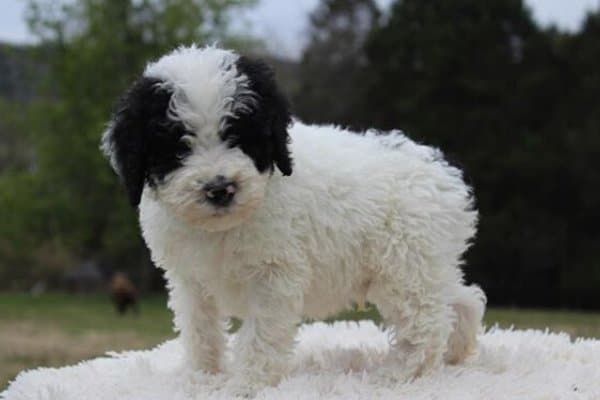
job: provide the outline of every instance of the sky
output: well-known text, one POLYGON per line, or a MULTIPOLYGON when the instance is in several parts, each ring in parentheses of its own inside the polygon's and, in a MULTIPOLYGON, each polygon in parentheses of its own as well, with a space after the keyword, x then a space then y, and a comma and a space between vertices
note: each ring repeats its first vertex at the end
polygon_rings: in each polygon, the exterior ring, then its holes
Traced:
MULTIPOLYGON (((309 12, 318 4, 320 0, 259 0, 259 4, 253 9, 244 14, 238 23, 240 27, 247 27, 259 37, 265 39, 269 49, 281 55, 293 58, 298 57, 305 42, 309 12)), ((575 31, 580 27, 587 11, 595 9, 600 5, 600 0, 524 0, 532 10, 534 18, 544 26, 555 25, 564 30, 575 31)), ((23 19, 25 0, 0 0, 0 41, 8 41, 22 43, 34 41, 23 19)), ((385 8, 392 0, 378 0, 379 4, 385 8)))

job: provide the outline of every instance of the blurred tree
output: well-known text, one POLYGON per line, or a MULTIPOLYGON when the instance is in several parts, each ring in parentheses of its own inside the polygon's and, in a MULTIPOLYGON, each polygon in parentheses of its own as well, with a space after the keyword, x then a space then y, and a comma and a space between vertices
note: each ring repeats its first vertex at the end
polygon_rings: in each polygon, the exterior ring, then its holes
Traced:
POLYGON ((29 77, 43 74, 47 69, 32 62, 36 57, 36 48, 32 46, 22 46, 0 43, 0 169, 0 173, 4 173, 10 170, 21 170, 28 167, 32 160, 32 153, 28 145, 26 136, 27 128, 27 115, 23 111, 27 104, 35 99, 34 93, 35 79, 29 77))
POLYGON ((370 72, 369 91, 362 109, 367 111, 368 120, 385 129, 400 127, 415 137, 440 147, 453 158, 461 159, 473 182, 481 216, 479 235, 469 256, 469 277, 484 284, 492 303, 517 303, 523 305, 555 305, 567 303, 589 306, 600 305, 599 296, 588 289, 600 286, 598 263, 587 253, 587 261, 581 254, 581 246, 591 250, 597 241, 586 226, 589 222, 591 206, 577 222, 575 216, 580 215, 583 205, 578 199, 583 196, 597 207, 598 188, 596 174, 573 169, 576 164, 589 167, 598 148, 598 140, 575 133, 574 126, 581 126, 581 121, 594 125, 591 115, 598 108, 597 65, 597 51, 590 47, 599 40, 591 16, 580 38, 575 40, 583 57, 591 57, 578 66, 564 52, 572 38, 554 31, 542 31, 535 24, 522 0, 450 0, 442 2, 414 0, 403 0, 394 2, 387 23, 373 31, 366 46, 370 72), (579 293, 563 290, 573 271, 582 271, 575 279, 579 293), (588 114, 571 113, 563 108, 578 104, 582 100, 587 103, 588 114), (590 79, 579 87, 575 83, 590 79), (573 91, 582 89, 583 97, 573 91), (590 179, 585 184, 576 179, 590 179))
POLYGON ((292 101, 296 112, 307 122, 320 122, 337 123, 354 126, 361 120, 357 115, 357 107, 366 88, 361 79, 366 65, 366 57, 364 51, 364 43, 369 33, 378 20, 380 13, 374 0, 324 0, 310 16, 309 42, 302 56, 297 86, 293 92, 292 101))
MULTIPOLYGON (((84 0, 74 2, 59 2, 48 0, 30 0, 28 14, 29 26, 41 41, 43 61, 51 65, 45 80, 43 99, 28 111, 28 134, 34 154, 34 161, 28 170, 3 175, 0 180, 0 220, 0 253, 7 264, 22 264, 43 270, 47 265, 60 264, 65 268, 73 266, 68 264, 91 258, 101 258, 131 271, 148 284, 148 256, 139 236, 135 214, 128 205, 116 178, 101 155, 98 148, 101 133, 117 97, 142 70, 144 63, 181 44, 196 42, 201 44, 218 40, 235 47, 248 43, 228 33, 229 20, 232 9, 253 4, 252 0, 84 0), (59 259, 55 262, 51 259, 54 255, 59 259)), ((14 274, 14 268, 4 268, 5 273, 14 274)))
MULTIPOLYGON (((368 57, 372 74, 369 102, 373 104, 374 118, 382 128, 397 127, 399 122, 413 134, 432 136, 439 145, 454 150, 465 144, 473 145, 473 140, 487 142, 490 137, 498 139, 496 133, 511 123, 511 118, 506 118, 506 113, 517 107, 512 102, 519 74, 528 55, 530 43, 538 31, 521 0, 508 0, 484 2, 473 0, 452 0, 444 2, 405 0, 394 2, 387 24, 373 31, 367 46, 368 57)), ((509 136, 499 138, 507 142, 515 138, 509 136)))
POLYGON ((0 173, 8 171, 8 170, 25 168, 31 161, 31 153, 27 147, 25 139, 16 132, 24 132, 25 117, 21 111, 23 105, 17 102, 14 103, 0 97, 0 113, 3 117, 0 121, 0 173))
MULTIPOLYGON (((402 128, 412 137, 440 147, 453 159, 459 159, 471 178, 481 216, 479 235, 467 259, 468 278, 484 285, 492 304, 600 307, 600 263, 596 254, 600 244, 600 169, 596 167, 600 151, 600 13, 589 14, 581 32, 569 34, 536 26, 522 0, 396 0, 382 18, 371 0, 323 0, 311 17, 310 39, 299 65, 279 60, 297 115, 310 122, 333 122, 355 127, 402 128)), ((32 27, 44 41, 37 51, 41 61, 31 72, 45 78, 45 95, 26 108, 20 103, 0 100, 0 169, 0 275, 0 283, 56 276, 61 269, 83 259, 106 255, 107 260, 131 267, 132 277, 139 277, 147 260, 133 214, 115 178, 97 149, 99 137, 116 96, 140 71, 144 62, 181 42, 222 40, 229 44, 232 40, 227 31, 229 10, 249 3, 245 1, 187 0, 83 0, 62 6, 52 1, 30 0, 30 18, 32 27), (6 268, 23 264, 31 268, 6 268)), ((0 94, 15 90, 14 80, 0 84, 0 94)))
POLYGON ((551 127, 562 134, 561 166, 565 176, 563 181, 562 190, 565 200, 566 232, 566 264, 562 271, 561 280, 561 292, 565 293, 565 302, 577 305, 594 305, 600 308, 600 261, 597 250, 600 246, 600 170, 597 166, 600 159, 600 67, 600 10, 589 14, 584 22, 582 31, 562 42, 560 49, 567 65, 561 80, 566 81, 564 93, 560 96, 560 106, 550 122, 551 127))

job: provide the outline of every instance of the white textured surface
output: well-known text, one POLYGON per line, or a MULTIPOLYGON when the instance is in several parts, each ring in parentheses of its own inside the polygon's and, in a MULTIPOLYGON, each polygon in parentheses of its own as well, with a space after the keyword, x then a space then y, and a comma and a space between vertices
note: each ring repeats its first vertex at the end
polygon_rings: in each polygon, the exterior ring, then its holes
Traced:
MULTIPOLYGON (((572 342, 566 334, 550 334, 539 331, 512 331, 495 329, 481 336, 481 351, 462 366, 449 366, 408 384, 385 383, 366 370, 374 370, 388 351, 387 335, 370 322, 352 323, 339 322, 332 325, 318 323, 304 326, 300 329, 295 359, 296 370, 277 387, 265 389, 257 395, 256 399, 411 399, 442 399, 446 400, 495 399, 551 400, 556 399, 600 399, 600 340, 579 340, 572 342)), ((0 398, 7 400, 41 399, 46 400, 121 399, 168 400, 191 399, 229 399, 226 375, 211 376, 184 370, 181 365, 181 347, 176 339, 165 343, 154 350, 119 353, 58 369, 46 368, 21 373, 0 398)))

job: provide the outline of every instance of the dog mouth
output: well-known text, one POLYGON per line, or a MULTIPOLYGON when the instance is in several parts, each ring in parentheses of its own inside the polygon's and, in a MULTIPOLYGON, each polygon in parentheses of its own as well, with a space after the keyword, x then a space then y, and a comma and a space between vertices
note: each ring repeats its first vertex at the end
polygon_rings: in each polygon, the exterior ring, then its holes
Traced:
POLYGON ((220 217, 225 216, 231 213, 231 211, 230 209, 233 205, 226 208, 216 208, 211 215, 211 217, 220 217))

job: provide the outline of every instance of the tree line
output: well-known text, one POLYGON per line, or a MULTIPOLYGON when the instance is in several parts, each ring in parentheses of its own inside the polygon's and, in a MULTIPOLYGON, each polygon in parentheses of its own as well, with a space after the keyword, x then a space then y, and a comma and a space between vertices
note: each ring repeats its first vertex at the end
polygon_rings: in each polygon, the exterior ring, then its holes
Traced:
MULTIPOLYGON (((395 0, 388 10, 380 10, 374 0, 323 0, 311 14, 308 43, 299 61, 275 60, 274 65, 292 103, 295 114, 306 122, 333 123, 357 129, 400 129, 418 141, 441 148, 452 163, 462 167, 473 189, 480 214, 479 233, 465 259, 467 279, 482 284, 492 304, 600 308, 600 279, 599 236, 600 174, 597 162, 600 149, 600 12, 588 14, 580 31, 573 33, 538 26, 522 0, 447 0, 443 1, 395 0)), ((253 5, 248 1, 170 0, 161 2, 149 1, 84 0, 58 9, 50 1, 30 0, 29 17, 31 27, 43 41, 34 53, 44 66, 36 93, 22 103, 2 101, 0 107, 10 117, 0 120, 0 146, 10 142, 18 154, 0 152, 0 274, 3 285, 25 286, 37 278, 58 282, 61 271, 83 260, 97 259, 125 270, 149 287, 153 277, 133 211, 129 209, 114 177, 97 150, 99 135, 115 100, 146 62, 180 43, 220 41, 250 54, 265 53, 260 42, 236 35, 230 29, 232 10, 253 5)))
POLYGON ((461 0, 439 1, 406 0, 394 2, 389 13, 382 17, 372 0, 327 0, 312 15, 311 41, 301 60, 299 84, 295 93, 296 111, 310 122, 334 122, 360 129, 374 127, 384 130, 399 128, 415 139, 441 148, 452 162, 462 167, 473 188, 480 213, 479 233, 466 259, 467 277, 485 287, 491 303, 506 305, 600 307, 600 212, 600 45, 600 12, 588 14, 579 33, 566 33, 553 28, 543 29, 534 22, 530 11, 521 0, 461 0))

